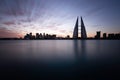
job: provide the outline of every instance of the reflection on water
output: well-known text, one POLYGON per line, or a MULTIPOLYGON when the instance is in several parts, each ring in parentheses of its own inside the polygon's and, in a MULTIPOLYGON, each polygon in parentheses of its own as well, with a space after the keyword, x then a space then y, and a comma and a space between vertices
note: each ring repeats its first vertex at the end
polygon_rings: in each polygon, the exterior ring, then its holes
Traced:
POLYGON ((74 52, 76 59, 81 60, 79 61, 84 61, 86 57, 86 40, 78 41, 80 40, 75 40, 73 41, 74 47, 73 45, 74 52))
POLYGON ((33 75, 38 75, 38 76, 42 75, 43 76, 47 76, 49 75, 54 76, 52 75, 61 76, 74 77, 78 75, 90 75, 94 74, 94 75, 99 72, 101 72, 98 74, 103 74, 103 73, 105 70, 107 75, 108 74, 107 72, 112 70, 112 72, 119 71, 120 56, 119 52, 120 54, 119 46, 120 48, 120 41, 118 40, 20 40, 16 41, 17 40, 13 41, 0 41, 0 69, 3 73, 6 72, 11 73, 11 71, 18 71, 18 73, 21 72, 21 74, 25 73, 24 76, 25 74, 29 74, 36 73, 33 75), (26 73, 28 72, 30 72, 31 73, 26 73))
POLYGON ((37 60, 47 61, 54 60, 72 60, 76 58, 79 59, 93 60, 96 59, 105 59, 109 57, 113 58, 112 57, 112 56, 114 57, 118 56, 119 50, 119 44, 120 42, 116 40, 117 41, 99 40, 39 40, 30 40, 26 41, 0 41, 0 49, 1 55, 0 57, 4 59, 15 60, 17 59, 22 60, 28 60, 26 59, 37 60))

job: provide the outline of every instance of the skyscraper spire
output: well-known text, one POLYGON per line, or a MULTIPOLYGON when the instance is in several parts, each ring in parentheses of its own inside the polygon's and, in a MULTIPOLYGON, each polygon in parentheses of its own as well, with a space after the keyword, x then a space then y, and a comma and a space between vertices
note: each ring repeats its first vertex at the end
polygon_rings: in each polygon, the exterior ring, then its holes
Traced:
POLYGON ((85 26, 83 20, 81 16, 81 39, 86 39, 87 37, 85 26))
POLYGON ((79 17, 77 17, 77 18, 74 30, 73 34, 73 38, 76 39, 78 38, 78 25, 79 27, 78 22, 79 17))

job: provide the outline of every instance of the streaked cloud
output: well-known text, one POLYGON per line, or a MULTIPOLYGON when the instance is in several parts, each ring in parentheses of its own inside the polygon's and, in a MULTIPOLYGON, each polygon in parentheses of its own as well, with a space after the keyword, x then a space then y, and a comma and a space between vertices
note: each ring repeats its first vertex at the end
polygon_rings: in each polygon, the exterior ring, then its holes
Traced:
POLYGON ((3 24, 8 26, 15 25, 15 23, 13 22, 4 22, 3 24))
POLYGON ((104 29, 101 30, 103 30, 108 32, 112 30, 115 31, 119 31, 118 29, 120 25, 119 24, 119 12, 120 14, 119 8, 120 10, 119 1, 117 0, 82 0, 0 0, 0 28, 4 28, 3 27, 6 29, 1 29, 2 32, 7 35, 7 33, 16 36, 18 36, 18 34, 23 35, 26 33, 33 32, 47 32, 52 34, 55 33, 58 35, 67 35, 72 33, 75 23, 77 15, 78 16, 83 16, 84 20, 85 20, 85 24, 88 31, 86 32, 92 32, 93 30, 96 31, 97 29, 101 29, 101 26, 103 27, 104 25, 104 29), (114 24, 113 22, 114 20, 114 24))
POLYGON ((0 26, 0 37, 3 38, 7 38, 14 37, 12 38, 19 37, 20 37, 20 34, 16 34, 15 32, 8 30, 5 28, 1 28, 0 26))

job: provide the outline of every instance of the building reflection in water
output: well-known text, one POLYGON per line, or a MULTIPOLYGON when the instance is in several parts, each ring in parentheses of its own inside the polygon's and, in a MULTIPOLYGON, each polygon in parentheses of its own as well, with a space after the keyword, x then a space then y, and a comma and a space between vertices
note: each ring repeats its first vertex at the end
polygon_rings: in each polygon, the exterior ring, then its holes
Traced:
POLYGON ((73 44, 74 42, 74 49, 75 59, 80 62, 85 62, 86 60, 86 40, 74 40, 73 44))

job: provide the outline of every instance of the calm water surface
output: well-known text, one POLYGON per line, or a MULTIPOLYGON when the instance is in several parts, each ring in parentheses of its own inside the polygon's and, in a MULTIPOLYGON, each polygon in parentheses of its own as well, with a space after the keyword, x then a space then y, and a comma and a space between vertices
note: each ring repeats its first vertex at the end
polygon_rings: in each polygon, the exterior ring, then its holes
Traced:
POLYGON ((31 76, 36 78, 37 77, 42 77, 47 76, 47 78, 55 77, 64 78, 74 78, 78 77, 82 78, 84 76, 91 76, 95 75, 99 77, 102 76, 110 75, 112 76, 116 73, 120 71, 120 40, 74 40, 14 40, 2 41, 1 39, 0 44, 0 69, 3 74, 3 76, 8 76, 25 77, 23 76, 27 77, 31 76))

